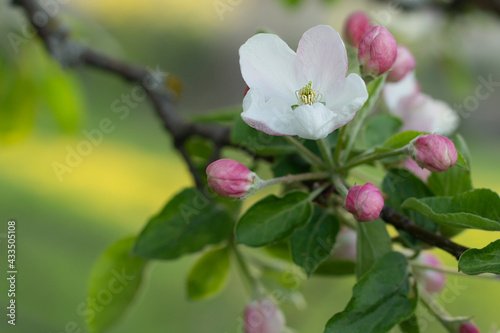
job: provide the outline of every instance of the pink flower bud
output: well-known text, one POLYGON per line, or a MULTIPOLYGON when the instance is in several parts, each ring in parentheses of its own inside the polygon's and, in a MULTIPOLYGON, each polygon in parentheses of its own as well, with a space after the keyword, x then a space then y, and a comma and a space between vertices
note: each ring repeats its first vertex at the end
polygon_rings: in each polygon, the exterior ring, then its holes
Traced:
POLYGON ((247 305, 245 312, 245 333, 282 333, 285 327, 285 318, 280 309, 276 307, 275 303, 269 299, 264 299, 262 300, 254 301, 247 305))
POLYGON ((413 141, 413 157, 419 166, 420 166, 434 172, 441 172, 446 170, 451 167, 456 163, 458 156, 456 149, 452 141, 445 137, 433 134, 422 136, 413 141))
POLYGON ((334 248, 332 253, 332 257, 336 259, 355 261, 356 259, 357 237, 357 232, 351 229, 346 227, 342 227, 342 228, 337 236, 334 248))
POLYGON ((397 82, 404 78, 404 77, 414 69, 416 65, 416 61, 414 57, 410 51, 404 46, 399 45, 397 48, 397 57, 395 62, 392 67, 392 71, 389 72, 387 76, 387 81, 392 82, 397 82))
POLYGON ((377 187, 370 183, 366 183, 365 185, 359 186, 353 186, 349 191, 345 201, 345 206, 348 211, 353 214, 356 219, 360 222, 365 222, 374 220, 378 218, 384 205, 384 200, 380 192, 377 187))
POLYGON ((370 19, 368 17, 365 13, 361 11, 353 12, 347 19, 343 31, 344 40, 345 40, 353 46, 357 48, 361 40, 371 25, 370 19))
MULTIPOLYGON (((444 274, 439 272, 427 269, 421 269, 416 272, 416 277, 423 285, 426 291, 430 293, 436 293, 441 291, 445 287, 446 283, 446 278, 444 274)), ((416 261, 423 265, 434 267, 438 268, 442 266, 441 260, 434 255, 430 253, 421 253, 416 261)))
POLYGON ((248 194, 251 194, 257 190, 260 180, 256 174, 252 172, 244 165, 231 159, 219 159, 208 166, 206 170, 208 183, 211 189, 219 195, 225 197, 241 197, 248 194))
POLYGON ((378 76, 389 70, 393 65, 397 56, 397 45, 396 41, 390 32, 384 27, 376 25, 370 28, 360 42, 359 47, 358 59, 363 69, 364 73, 378 76))
POLYGON ((478 328, 474 323, 470 322, 465 322, 460 325, 459 332, 462 333, 480 333, 479 329, 478 328))

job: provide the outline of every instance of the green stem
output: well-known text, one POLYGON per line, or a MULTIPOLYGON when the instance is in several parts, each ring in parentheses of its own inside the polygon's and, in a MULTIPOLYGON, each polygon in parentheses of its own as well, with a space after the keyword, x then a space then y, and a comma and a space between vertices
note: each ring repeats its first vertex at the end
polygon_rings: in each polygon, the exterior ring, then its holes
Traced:
POLYGON ((366 154, 357 157, 352 160, 348 163, 338 168, 334 171, 340 172, 348 170, 356 166, 369 163, 373 161, 385 158, 390 157, 396 156, 404 154, 408 154, 408 148, 407 146, 400 148, 391 151, 375 153, 366 154))
POLYGON ((491 280, 498 280, 497 276, 492 274, 490 275, 477 275, 473 276, 462 273, 457 271, 452 268, 448 267, 437 267, 425 265, 417 263, 411 263, 412 267, 418 270, 431 270, 446 274, 452 275, 463 276, 461 277, 479 278, 491 280))
POLYGON ((333 175, 332 176, 332 180, 335 187, 338 193, 344 198, 346 197, 348 193, 348 189, 347 188, 343 182, 340 176, 339 176, 335 174, 333 175))
POLYGON ((347 125, 344 125, 340 130, 339 135, 337 140, 337 144, 335 148, 334 155, 334 163, 335 165, 339 165, 340 159, 340 154, 343 148, 345 132, 346 132, 347 125))
POLYGON ((318 188, 309 194, 308 200, 309 199, 311 201, 313 200, 320 194, 329 186, 331 185, 327 184, 318 188))
POLYGON ((333 170, 334 166, 334 161, 331 152, 330 148, 325 139, 320 139, 316 141, 320 150, 320 151, 330 170, 333 170))
POLYGON ((262 182, 260 188, 260 189, 281 183, 288 183, 300 181, 311 180, 321 179, 325 179, 330 177, 330 172, 311 172, 313 173, 308 173, 293 175, 289 175, 268 180, 262 182))
POLYGON ((306 160, 312 164, 317 165, 323 167, 327 166, 326 165, 321 159, 298 141, 292 137, 288 136, 283 137, 297 148, 299 152, 306 160))
POLYGON ((245 260, 242 255, 238 249, 236 244, 232 243, 232 247, 234 255, 238 264, 239 269, 251 292, 252 296, 255 299, 260 298, 264 295, 264 291, 262 287, 259 283, 257 279, 252 275, 248 266, 245 260))

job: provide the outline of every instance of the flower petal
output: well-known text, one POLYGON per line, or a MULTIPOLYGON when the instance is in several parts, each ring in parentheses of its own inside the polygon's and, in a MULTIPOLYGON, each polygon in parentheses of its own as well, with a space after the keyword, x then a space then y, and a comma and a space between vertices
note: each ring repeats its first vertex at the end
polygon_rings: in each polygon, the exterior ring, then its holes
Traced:
POLYGON ((254 88, 249 90, 243 101, 243 108, 242 119, 250 126, 260 131, 262 131, 270 135, 295 135, 293 127, 290 120, 294 115, 291 105, 287 101, 274 97, 267 99, 260 89, 254 88))
POLYGON ((350 74, 347 78, 334 82, 332 86, 327 88, 324 95, 324 100, 328 109, 332 110, 335 114, 335 123, 334 130, 344 125, 353 119, 357 112, 364 104, 368 98, 368 93, 366 87, 366 85, 361 77, 357 74, 350 74))
POLYGON ((303 105, 292 111, 294 116, 291 120, 295 135, 305 139, 315 140, 324 138, 330 134, 335 128, 335 124, 336 114, 330 110, 324 105, 321 103, 315 103, 312 105, 303 105))
MULTIPOLYGON (((330 26, 324 25, 320 25, 310 29, 304 33, 299 43, 297 51, 297 60, 296 67, 298 72, 302 72, 307 80, 313 82, 313 88, 324 94, 323 89, 329 86, 335 81, 345 79, 348 67, 347 56, 345 46, 338 32, 330 26)), ((303 86, 308 82, 298 82, 303 86)))
POLYGON ((397 115, 397 106, 400 100, 411 95, 420 91, 420 87, 416 79, 415 72, 409 72, 404 78, 399 81, 395 83, 386 83, 383 90, 383 96, 386 103, 389 109, 392 113, 397 115))
POLYGON ((434 133, 441 135, 450 135, 458 128, 459 122, 459 116, 449 105, 442 101, 436 100, 425 94, 417 93, 401 100, 397 107, 398 116, 402 118, 404 124, 400 131, 413 130, 434 133))
POLYGON ((243 78, 250 89, 257 88, 265 94, 266 99, 273 97, 278 97, 290 101, 291 105, 296 101, 295 92, 298 88, 298 84, 296 79, 294 66, 296 55, 285 42, 276 35, 260 33, 252 37, 243 45, 239 49, 241 71, 243 78))

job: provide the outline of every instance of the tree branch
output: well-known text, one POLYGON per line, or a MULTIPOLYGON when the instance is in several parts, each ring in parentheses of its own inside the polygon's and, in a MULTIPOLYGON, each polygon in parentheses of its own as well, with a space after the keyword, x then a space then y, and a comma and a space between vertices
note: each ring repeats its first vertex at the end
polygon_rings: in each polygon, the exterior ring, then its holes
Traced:
POLYGON ((405 231, 407 232, 416 238, 428 244, 439 248, 453 255, 458 260, 460 257, 468 248, 458 244, 448 239, 435 234, 419 226, 406 217, 395 210, 391 207, 386 205, 383 209, 380 216, 386 223, 393 225, 396 229, 405 231))
MULTIPOLYGON (((64 67, 73 67, 84 65, 112 73, 119 76, 128 81, 140 84, 144 89, 152 102, 155 111, 162 121, 165 128, 173 137, 175 147, 181 154, 185 160, 192 174, 197 187, 202 188, 204 184, 198 174, 190 157, 187 153, 184 146, 185 141, 192 136, 200 136, 214 142, 216 155, 223 146, 231 146, 230 139, 230 127, 210 124, 191 123, 187 121, 176 112, 173 96, 168 90, 166 85, 160 74, 142 67, 114 59, 91 49, 70 39, 69 31, 54 17, 45 12, 36 0, 12 0, 12 3, 21 6, 25 11, 29 20, 42 40, 48 52, 64 67), (48 21, 36 20, 41 14, 48 17, 48 21)), ((441 248, 458 258, 467 248, 432 233, 420 227, 404 216, 400 214, 387 205, 383 210, 381 216, 383 220, 399 229, 407 232, 425 243, 441 248)), ((212 161, 219 156, 212 156, 212 161)), ((240 147, 246 151, 245 147, 240 147)))

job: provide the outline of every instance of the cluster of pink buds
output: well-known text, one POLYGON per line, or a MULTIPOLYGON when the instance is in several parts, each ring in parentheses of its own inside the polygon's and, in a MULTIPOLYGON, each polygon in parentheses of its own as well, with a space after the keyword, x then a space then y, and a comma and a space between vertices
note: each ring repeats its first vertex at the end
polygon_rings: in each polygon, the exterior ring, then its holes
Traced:
POLYGON ((354 186, 350 188, 345 201, 345 208, 360 222, 372 221, 378 218, 384 206, 384 200, 380 192, 377 187, 370 183, 366 183, 365 185, 359 186, 354 186))
POLYGON ((369 74, 374 76, 378 76, 392 69, 388 74, 387 81, 396 82, 400 80, 413 70, 416 65, 415 59, 409 50, 403 46, 398 46, 396 40, 386 28, 378 25, 371 26, 371 22, 368 16, 364 12, 358 11, 350 15, 347 19, 343 31, 344 39, 354 47, 358 48, 358 59, 364 73, 369 74))
POLYGON ((253 301, 246 306, 245 312, 244 333, 283 333, 285 326, 285 318, 282 312, 271 299, 262 299, 260 300, 253 301))

